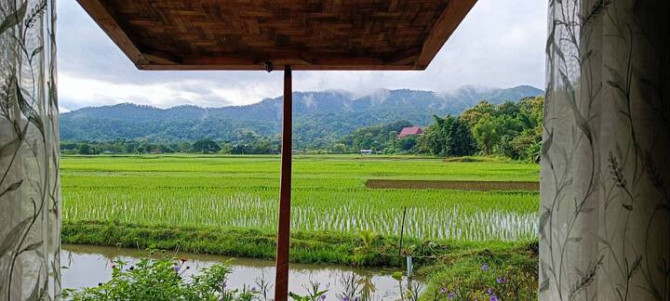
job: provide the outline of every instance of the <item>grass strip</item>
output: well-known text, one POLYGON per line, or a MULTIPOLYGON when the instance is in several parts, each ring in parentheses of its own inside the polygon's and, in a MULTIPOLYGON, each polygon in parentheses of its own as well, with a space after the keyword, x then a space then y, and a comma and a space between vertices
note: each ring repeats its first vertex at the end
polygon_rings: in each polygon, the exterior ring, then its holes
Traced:
MULTIPOLYGON (((275 233, 251 229, 241 229, 235 228, 217 229, 159 226, 148 226, 124 223, 90 221, 64 222, 61 230, 62 243, 125 247, 143 249, 148 248, 166 250, 177 250, 194 253, 266 259, 275 259, 275 233)), ((403 258, 397 256, 397 247, 389 240, 379 237, 367 244, 358 237, 353 235, 318 232, 313 233, 295 232, 292 235, 290 258, 292 262, 307 263, 339 264, 364 267, 388 267, 401 266, 403 258)))
MULTIPOLYGON (((145 249, 178 250, 185 252, 265 259, 275 259, 275 232, 237 228, 197 228, 154 225, 150 226, 126 223, 91 221, 63 222, 61 233, 62 244, 81 244, 145 249)), ((479 242, 425 241, 409 238, 404 238, 402 256, 398 252, 398 237, 387 237, 376 235, 369 232, 363 232, 359 235, 311 231, 293 231, 291 239, 291 261, 296 263, 337 264, 361 267, 403 267, 406 254, 411 254, 418 265, 430 265, 456 254, 466 254, 475 250, 495 249, 500 250, 513 250, 527 246, 529 242, 479 242)))

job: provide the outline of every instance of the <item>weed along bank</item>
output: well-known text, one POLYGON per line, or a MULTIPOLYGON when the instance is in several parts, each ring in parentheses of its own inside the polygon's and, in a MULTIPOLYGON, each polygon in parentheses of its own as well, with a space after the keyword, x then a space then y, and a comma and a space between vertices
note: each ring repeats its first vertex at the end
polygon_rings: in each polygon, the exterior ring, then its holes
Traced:
POLYGON ((421 70, 425 69, 474 4, 476 0, 456 1, 434 1, 408 2, 401 6, 393 1, 384 4, 348 2, 280 2, 272 4, 261 1, 227 3, 207 1, 177 2, 173 1, 114 1, 80 0, 81 5, 139 69, 146 70, 258 70, 265 71, 284 70, 284 83, 279 210, 276 263, 275 300, 288 300, 288 286, 292 169, 292 70, 421 70))

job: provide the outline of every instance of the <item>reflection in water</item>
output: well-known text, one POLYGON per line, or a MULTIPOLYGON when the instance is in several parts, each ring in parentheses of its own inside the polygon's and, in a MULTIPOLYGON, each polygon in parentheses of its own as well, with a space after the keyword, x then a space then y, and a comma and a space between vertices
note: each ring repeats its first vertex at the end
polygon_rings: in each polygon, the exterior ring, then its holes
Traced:
MULTIPOLYGON (((390 276, 391 270, 374 270, 356 269, 344 266, 304 264, 290 264, 290 291, 303 295, 310 286, 310 282, 318 282, 322 289, 327 289, 332 296, 343 294, 354 278, 355 285, 364 293, 376 300, 394 300, 400 296, 399 282, 390 276)), ((110 247, 75 245, 63 245, 61 257, 62 273, 62 284, 64 288, 81 288, 94 286, 111 279, 111 260, 120 259, 132 264, 140 258, 149 255, 146 251, 131 249, 110 247)), ((191 268, 184 274, 187 278, 203 268, 232 259, 231 264, 233 271, 229 278, 228 286, 232 288, 241 288, 245 285, 258 287, 263 280, 272 286, 275 272, 274 262, 269 260, 253 259, 235 259, 223 256, 167 252, 166 255, 183 257, 188 259, 187 264, 191 268)), ((405 278, 402 285, 407 286, 405 278)), ((328 300, 334 300, 329 296, 328 300)))

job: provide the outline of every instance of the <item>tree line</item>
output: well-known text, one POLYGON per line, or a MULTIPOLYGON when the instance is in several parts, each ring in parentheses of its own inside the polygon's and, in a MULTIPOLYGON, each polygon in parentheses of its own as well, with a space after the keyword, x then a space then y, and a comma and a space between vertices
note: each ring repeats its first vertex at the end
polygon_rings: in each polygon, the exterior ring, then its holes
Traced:
POLYGON ((355 152, 361 149, 367 149, 388 154, 427 154, 439 156, 501 155, 520 160, 536 160, 540 151, 543 120, 543 113, 544 97, 524 98, 517 103, 509 101, 498 105, 493 105, 487 101, 482 101, 475 106, 462 112, 459 116, 433 116, 433 123, 425 128, 423 135, 414 135, 401 138, 397 135, 404 127, 413 126, 409 122, 401 121, 385 125, 359 129, 346 136, 342 141, 331 148, 331 152, 355 152))
MULTIPOLYGON (((509 101, 498 105, 494 105, 485 100, 455 116, 433 116, 432 124, 423 128, 423 134, 400 138, 398 135, 403 128, 413 126, 410 122, 402 120, 387 124, 356 129, 333 143, 326 143, 317 139, 310 143, 301 143, 296 150, 308 153, 358 153, 362 150, 371 150, 375 153, 396 154, 427 154, 439 156, 501 155, 518 160, 535 161, 540 153, 544 97, 524 98, 518 102, 509 101)), ((278 154, 280 149, 280 139, 279 135, 261 136, 250 130, 242 129, 235 141, 216 141, 209 139, 202 139, 191 142, 187 141, 142 141, 123 139, 110 141, 61 142, 61 152, 65 154, 140 154, 163 153, 212 153, 235 154, 278 154)))
POLYGON ((268 139, 260 139, 250 142, 242 142, 238 143, 226 142, 219 142, 209 139, 204 139, 198 140, 192 143, 184 141, 178 142, 156 142, 138 141, 122 139, 104 142, 94 141, 68 142, 61 142, 60 147, 61 154, 97 155, 102 154, 159 154, 182 153, 189 153, 212 154, 216 153, 227 154, 279 154, 279 140, 275 141, 268 139))

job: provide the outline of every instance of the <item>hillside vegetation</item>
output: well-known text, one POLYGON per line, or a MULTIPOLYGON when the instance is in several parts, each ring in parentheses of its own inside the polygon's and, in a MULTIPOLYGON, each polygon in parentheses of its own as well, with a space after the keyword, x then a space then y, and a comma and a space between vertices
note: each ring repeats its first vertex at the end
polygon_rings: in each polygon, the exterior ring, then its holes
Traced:
MULTIPOLYGON (((263 140, 275 143, 280 132, 282 97, 267 99, 253 105, 216 108, 204 108, 193 106, 182 106, 166 109, 136 105, 128 103, 110 106, 85 108, 62 114, 60 121, 60 133, 62 141, 71 142, 91 141, 104 142, 113 141, 118 139, 144 143, 163 144, 181 142, 194 142, 201 139, 242 144, 263 140)), ((467 86, 450 93, 441 94, 428 91, 398 90, 382 90, 377 93, 363 97, 354 97, 351 93, 338 91, 312 92, 295 92, 293 96, 294 106, 294 139, 296 149, 327 149, 353 131, 363 127, 391 123, 401 120, 420 126, 428 126, 433 120, 431 116, 457 115, 484 99, 493 104, 500 104, 507 100, 516 101, 525 97, 533 97, 542 94, 541 90, 528 86, 522 86, 506 89, 480 88, 467 86)))
MULTIPOLYGON (((334 154, 357 153, 361 150, 369 150, 373 153, 396 154, 424 154, 445 157, 458 157, 476 155, 500 155, 515 159, 531 161, 537 160, 541 146, 542 121, 544 98, 540 96, 524 98, 517 102, 508 101, 495 105, 485 99, 456 116, 448 115, 444 116, 432 115, 432 124, 423 128, 423 134, 402 137, 398 135, 403 128, 417 125, 405 120, 394 121, 390 123, 359 128, 342 135, 331 133, 325 136, 315 134, 310 143, 304 142, 293 150, 305 153, 329 153, 334 154)), ((234 154, 278 154, 280 147, 280 135, 261 136, 249 129, 241 129, 235 132, 239 135, 233 140, 214 140, 207 138, 194 141, 182 141, 178 140, 153 142, 147 139, 140 140, 118 139, 111 141, 84 141, 70 142, 64 141, 61 145, 61 151, 66 154, 135 153, 211 153, 234 154)), ((300 134, 296 134, 293 139, 300 141, 300 134)))

